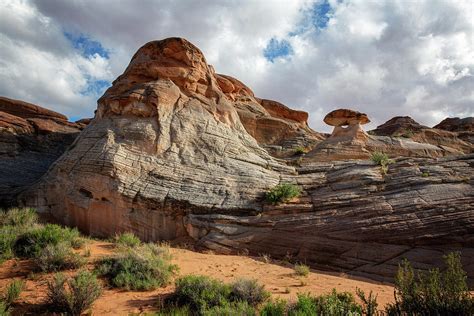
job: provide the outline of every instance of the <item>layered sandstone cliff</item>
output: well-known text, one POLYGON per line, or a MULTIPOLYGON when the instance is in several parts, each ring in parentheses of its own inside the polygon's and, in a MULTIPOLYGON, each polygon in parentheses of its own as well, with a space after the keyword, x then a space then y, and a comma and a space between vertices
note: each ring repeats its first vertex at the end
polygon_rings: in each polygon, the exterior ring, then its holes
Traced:
POLYGON ((336 123, 354 125, 354 129, 339 129, 327 138, 308 128, 306 113, 292 110, 275 101, 258 99, 248 87, 232 77, 216 74, 199 49, 184 39, 172 38, 145 44, 133 57, 128 67, 99 100, 95 117, 59 160, 55 162, 40 182, 21 195, 19 201, 23 205, 34 206, 43 214, 94 235, 107 236, 123 231, 132 231, 145 240, 190 238, 199 246, 227 253, 233 252, 266 253, 274 257, 290 256, 318 267, 379 278, 392 277, 399 258, 408 257, 422 269, 435 262, 443 251, 462 249, 469 274, 474 273, 474 222, 473 155, 453 155, 439 145, 399 139, 395 137, 369 135, 353 120, 336 123), (288 204, 272 205, 263 201, 266 190, 281 182, 293 182, 303 189, 302 196, 288 204), (371 150, 388 149, 399 157, 385 175, 380 168, 368 159, 371 150), (288 156, 298 146, 314 148, 296 167, 279 158, 288 156), (350 160, 351 150, 340 156, 346 144, 356 144, 363 155, 350 160))
POLYGON ((27 188, 42 176, 53 162, 58 158, 74 140, 85 125, 83 124, 70 123, 64 115, 55 112, 27 102, 0 97, 0 208, 15 204, 15 198, 18 193, 27 188))

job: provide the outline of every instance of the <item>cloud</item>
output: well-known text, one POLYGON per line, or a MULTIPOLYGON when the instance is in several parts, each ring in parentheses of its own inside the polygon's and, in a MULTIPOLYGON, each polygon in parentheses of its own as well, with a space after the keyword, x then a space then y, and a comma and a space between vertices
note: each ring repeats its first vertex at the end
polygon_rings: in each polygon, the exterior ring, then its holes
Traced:
POLYGON ((147 41, 173 36, 185 37, 199 47, 218 72, 234 76, 250 86, 258 96, 281 101, 289 106, 310 112, 310 125, 318 130, 330 130, 321 120, 333 108, 350 107, 367 113, 373 122, 371 128, 396 115, 410 115, 423 124, 433 125, 445 117, 474 115, 474 96, 473 1, 441 1, 420 0, 416 1, 308 0, 193 1, 151 0, 140 1, 88 0, 65 1, 53 0, 10 1, 0 3, 0 94, 36 102, 73 116, 91 116, 97 97, 111 80, 123 72, 134 52, 147 41))

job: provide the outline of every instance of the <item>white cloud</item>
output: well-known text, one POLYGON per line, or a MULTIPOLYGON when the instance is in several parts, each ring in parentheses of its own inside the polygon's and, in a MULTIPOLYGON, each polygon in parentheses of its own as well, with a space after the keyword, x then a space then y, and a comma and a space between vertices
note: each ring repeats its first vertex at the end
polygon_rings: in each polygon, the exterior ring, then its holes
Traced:
POLYGON ((393 1, 331 0, 330 19, 326 27, 321 29, 311 24, 311 6, 324 0, 272 1, 262 0, 236 1, 174 1, 170 0, 150 1, 79 0, 73 1, 45 0, 4 2, 0 6, 0 94, 24 99, 42 104, 70 115, 90 116, 96 104, 92 96, 80 94, 87 88, 88 80, 109 80, 123 72, 134 52, 147 41, 173 36, 185 37, 203 50, 209 62, 215 66, 216 71, 234 76, 250 86, 258 96, 279 100, 290 106, 310 112, 310 125, 319 130, 330 130, 322 121, 323 116, 332 109, 339 107, 354 107, 369 114, 374 126, 396 115, 410 115, 425 125, 433 125, 446 116, 474 115, 474 58, 473 39, 474 3, 468 0, 436 1, 425 0, 409 1, 393 1), (63 34, 64 31, 86 34, 109 50, 110 60, 97 55, 85 57, 73 49, 63 34), (276 58, 273 63, 264 58, 263 51, 271 38, 287 40, 292 45, 293 55, 288 58, 276 58))

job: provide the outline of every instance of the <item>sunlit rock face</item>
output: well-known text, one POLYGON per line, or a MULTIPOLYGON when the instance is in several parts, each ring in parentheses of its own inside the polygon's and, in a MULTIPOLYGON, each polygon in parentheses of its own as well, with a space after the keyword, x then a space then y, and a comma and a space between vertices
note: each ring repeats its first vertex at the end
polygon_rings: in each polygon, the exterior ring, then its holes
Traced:
POLYGON ((67 224, 80 227, 84 231, 103 236, 130 229, 146 240, 177 237, 186 234, 182 219, 188 212, 208 213, 220 210, 230 213, 260 212, 263 192, 280 181, 279 171, 291 172, 292 168, 276 162, 244 128, 233 102, 221 90, 213 70, 206 62, 200 50, 184 39, 172 38, 146 43, 133 57, 128 67, 99 100, 96 116, 63 157, 59 159, 33 194, 25 195, 25 204, 38 206, 39 210, 67 224))

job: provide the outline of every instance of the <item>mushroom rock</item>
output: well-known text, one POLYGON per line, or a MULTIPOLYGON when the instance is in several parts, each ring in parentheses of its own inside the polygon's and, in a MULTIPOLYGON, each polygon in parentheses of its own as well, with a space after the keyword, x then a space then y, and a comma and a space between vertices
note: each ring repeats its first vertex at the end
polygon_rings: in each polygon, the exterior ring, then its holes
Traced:
POLYGON ((361 141, 363 142, 367 140, 368 136, 366 132, 362 129, 361 125, 369 123, 370 121, 366 114, 356 111, 348 109, 337 109, 327 114, 324 119, 324 122, 329 125, 334 126, 334 128, 330 138, 344 138, 348 139, 361 141))
POLYGON ((368 159, 373 151, 381 151, 393 156, 438 157, 447 155, 473 152, 470 145, 458 139, 455 139, 455 135, 439 135, 442 133, 446 134, 450 132, 424 128, 409 117, 396 117, 380 126, 369 135, 363 130, 361 125, 371 122, 366 114, 346 109, 339 109, 329 113, 324 119, 327 124, 335 127, 331 136, 319 144, 305 156, 304 160, 319 161, 326 161, 356 159, 368 159), (394 137, 408 125, 418 132, 412 139, 406 137, 394 137), (387 134, 391 136, 380 136, 375 133, 387 134), (454 141, 456 145, 450 145, 454 141))

